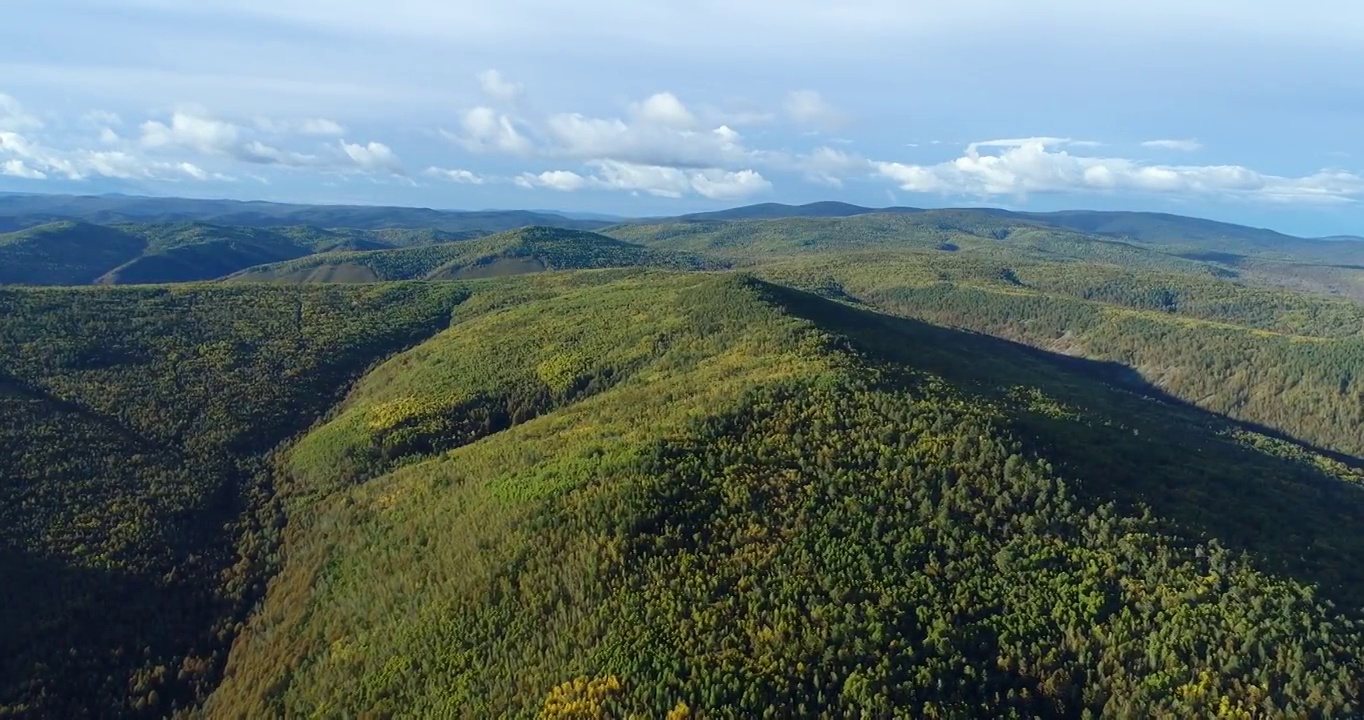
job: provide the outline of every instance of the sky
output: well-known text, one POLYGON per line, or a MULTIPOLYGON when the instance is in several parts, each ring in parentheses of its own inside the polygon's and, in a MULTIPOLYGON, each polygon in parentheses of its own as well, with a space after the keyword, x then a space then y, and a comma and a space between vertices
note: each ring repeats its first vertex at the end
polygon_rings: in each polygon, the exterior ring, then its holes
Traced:
POLYGON ((527 208, 637 216, 692 212, 752 203, 833 200, 876 206, 1132 209, 1195 215, 1310 235, 1364 234, 1364 5, 1338 0, 1031 0, 779 0, 382 0, 5 0, 0 33, 0 191, 131 194, 421 206, 454 209, 527 208))

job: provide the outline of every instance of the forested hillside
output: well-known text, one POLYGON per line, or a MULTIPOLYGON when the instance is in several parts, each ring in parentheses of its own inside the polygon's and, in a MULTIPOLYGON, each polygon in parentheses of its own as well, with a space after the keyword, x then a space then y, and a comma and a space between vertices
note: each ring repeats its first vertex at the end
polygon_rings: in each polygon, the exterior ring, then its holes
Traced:
POLYGON ((432 210, 384 218, 378 209, 330 209, 355 225, 279 225, 322 209, 209 202, 123 223, 153 205, 78 203, 110 226, 69 219, 0 236, 0 285, 189 283, 126 287, 0 288, 0 574, 10 592, 0 614, 0 717, 1352 717, 1364 712, 1364 303, 1364 270, 1293 250, 1302 239, 1173 216, 1005 213, 983 210, 873 212, 834 203, 742 208, 733 213, 584 229, 408 226, 432 210), (206 224, 207 214, 261 212, 251 223, 206 224))
POLYGON ((0 716, 77 718, 125 715, 156 717, 196 703, 215 685, 235 628, 261 593, 273 565, 283 518, 275 504, 270 452, 321 414, 370 363, 444 328, 462 292, 454 286, 410 285, 351 288, 238 288, 214 287, 0 291, 0 571, 6 595, 0 613, 0 716))
POLYGON ((293 261, 260 266, 234 274, 226 279, 241 282, 364 282, 417 279, 452 280, 513 275, 557 269, 580 269, 614 267, 660 267, 697 270, 723 267, 727 263, 681 251, 645 247, 589 232, 539 227, 508 231, 476 241, 367 252, 338 252, 322 253, 293 261))
POLYGON ((233 652, 224 684, 206 706, 210 717, 367 714, 403 716, 839 716, 898 712, 922 716, 1342 715, 1360 710, 1362 588, 1352 572, 1364 549, 1360 472, 1191 411, 1103 385, 1094 373, 1004 342, 860 311, 746 278, 642 275, 601 285, 572 285, 544 299, 549 277, 506 293, 473 294, 452 330, 374 370, 333 417, 289 452, 290 482, 323 499, 293 517, 288 563, 233 652))
POLYGON ((91 196, 14 194, 0 193, 0 232, 19 230, 61 220, 73 220, 106 225, 129 223, 148 224, 202 223, 259 228, 298 226, 358 228, 368 230, 433 228, 445 232, 489 234, 531 225, 586 229, 595 229, 608 223, 598 221, 574 219, 555 214, 516 210, 460 211, 387 206, 306 205, 267 202, 116 195, 91 196))
POLYGON ((1341 298, 1285 291, 1279 286, 1318 283, 1331 268, 1243 258, 1234 264, 1196 260, 1138 245, 1047 228, 999 225, 1000 221, 954 210, 936 219, 929 213, 828 218, 619 226, 607 232, 655 247, 680 247, 729 259, 775 281, 816 291, 833 298, 861 300, 890 313, 985 332, 1058 352, 1114 362, 1133 371, 1130 375, 1186 402, 1269 428, 1334 451, 1364 458, 1364 334, 1364 306, 1355 298, 1347 268, 1335 268, 1341 298))
POLYGON ((186 282, 216 279, 255 266, 323 253, 390 249, 458 242, 483 236, 474 231, 456 233, 430 229, 323 229, 309 226, 261 228, 190 223, 166 224, 128 224, 108 227, 73 221, 62 221, 0 236, 0 284, 40 285, 139 284, 186 282))

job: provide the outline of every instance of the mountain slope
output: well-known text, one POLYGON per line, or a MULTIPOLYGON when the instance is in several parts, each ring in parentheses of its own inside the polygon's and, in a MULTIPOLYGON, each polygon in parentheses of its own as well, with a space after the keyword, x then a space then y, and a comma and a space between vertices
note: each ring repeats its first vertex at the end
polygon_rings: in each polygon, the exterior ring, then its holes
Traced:
POLYGON ((792 218, 797 217, 847 217, 864 214, 879 213, 904 213, 923 212, 916 208, 872 208, 834 201, 824 201, 798 205, 791 205, 779 203, 764 203, 717 211, 696 213, 679 216, 671 220, 686 222, 723 220, 792 218))
POLYGON ((648 248, 589 232, 554 228, 532 227, 502 233, 475 241, 370 252, 322 253, 293 261, 254 267, 230 276, 228 280, 248 282, 367 282, 378 280, 427 279, 467 279, 513 275, 547 270, 616 267, 671 267, 683 269, 704 269, 722 265, 688 253, 648 248))
POLYGON ((0 284, 54 285, 175 283, 217 279, 254 266, 300 258, 319 253, 350 251, 368 251, 457 242, 484 236, 478 231, 450 232, 432 229, 324 229, 306 226, 267 228, 216 225, 199 222, 171 224, 128 224, 109 227, 66 221, 0 236, 0 258, 6 261, 0 272, 0 284))
POLYGON ((267 202, 111 195, 96 196, 0 194, 0 231, 15 230, 64 219, 77 220, 98 224, 145 223, 159 224, 193 222, 256 227, 273 227, 301 225, 366 229, 406 228, 433 228, 444 231, 464 231, 497 232, 532 225, 587 229, 605 226, 605 222, 522 211, 450 211, 404 207, 284 204, 267 202))
POLYGON ((309 426, 370 363, 441 330, 463 293, 453 285, 352 288, 237 288, 206 286, 166 288, 0 290, 0 571, 5 590, 0 616, 0 717, 162 717, 200 701, 216 683, 235 629, 262 593, 277 551, 283 517, 274 497, 271 451, 309 426))
POLYGON ((991 208, 923 209, 904 207, 871 208, 837 202, 817 202, 798 206, 766 203, 718 211, 636 221, 645 224, 739 220, 809 218, 844 218, 874 214, 910 214, 974 216, 977 222, 990 218, 1009 222, 1030 224, 1057 230, 1068 230, 1155 245, 1196 256, 1212 253, 1334 264, 1364 264, 1364 238, 1345 236, 1326 238, 1300 238, 1270 230, 1166 213, 1122 211, 1095 211, 1019 212, 991 208))
POLYGON ((0 236, 0 284, 59 285, 89 284, 112 269, 138 256, 147 245, 147 241, 139 236, 116 229, 78 222, 61 221, 0 236))
POLYGON ((289 452, 290 487, 317 502, 293 516, 287 565, 233 651, 225 681, 206 706, 209 717, 335 715, 474 716, 779 715, 1055 716, 1244 713, 1275 715, 1349 714, 1360 710, 1362 588, 1353 571, 1364 554, 1360 472, 1186 409, 1104 386, 1095 367, 1050 358, 1009 343, 868 313, 742 277, 650 274, 545 292, 539 280, 517 281, 510 296, 475 292, 451 330, 375 369, 333 416, 289 452))
MULTIPOLYGON (((298 237, 266 230, 192 223, 182 225, 160 226, 124 226, 128 231, 148 238, 148 245, 142 254, 105 273, 95 280, 95 284, 136 284, 186 282, 215 279, 254 265, 301 257, 313 253, 312 241, 320 238, 298 237)), ((375 242, 371 247, 383 247, 375 242)))

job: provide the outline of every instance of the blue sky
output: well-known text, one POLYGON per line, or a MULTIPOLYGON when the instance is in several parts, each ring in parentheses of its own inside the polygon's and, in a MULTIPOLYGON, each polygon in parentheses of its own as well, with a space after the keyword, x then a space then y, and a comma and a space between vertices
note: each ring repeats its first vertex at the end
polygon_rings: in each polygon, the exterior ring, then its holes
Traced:
POLYGON ((546 208, 637 215, 689 212, 755 202, 835 199, 869 205, 989 205, 1025 209, 1143 209, 1198 215, 1317 235, 1364 232, 1364 5, 1327 0, 1200 0, 1090 1, 728 0, 499 0, 8 0, 0 30, 0 191, 109 192, 321 202, 356 202, 458 208, 546 208))

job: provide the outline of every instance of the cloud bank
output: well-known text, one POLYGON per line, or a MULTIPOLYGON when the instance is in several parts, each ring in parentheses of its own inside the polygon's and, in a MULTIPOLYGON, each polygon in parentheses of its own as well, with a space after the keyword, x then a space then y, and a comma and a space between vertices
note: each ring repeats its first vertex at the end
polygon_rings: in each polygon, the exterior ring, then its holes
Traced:
MULTIPOLYGON (((69 118, 32 112, 11 95, 0 93, 0 175, 34 183, 54 180, 85 181, 99 178, 169 182, 230 182, 261 170, 339 176, 355 175, 474 188, 504 186, 563 193, 589 191, 616 192, 665 199, 689 198, 734 203, 807 185, 828 190, 878 184, 877 194, 891 189, 955 199, 1022 199, 1039 194, 1201 198, 1310 206, 1353 203, 1364 197, 1364 177, 1345 169, 1325 168, 1303 175, 1276 174, 1237 164, 1159 163, 1138 157, 1198 153, 1204 146, 1194 138, 1151 139, 1120 152, 1121 145, 1057 136, 1031 136, 970 142, 958 157, 928 162, 853 152, 843 138, 827 138, 820 145, 792 148, 791 138, 815 143, 826 129, 847 126, 851 119, 812 89, 796 89, 777 96, 770 107, 727 111, 721 103, 694 103, 666 89, 619 102, 618 112, 589 114, 568 109, 535 112, 534 94, 496 70, 486 70, 473 77, 481 100, 452 112, 450 125, 424 128, 426 136, 445 138, 443 157, 427 159, 425 170, 411 174, 388 139, 355 139, 344 122, 319 116, 234 118, 188 104, 138 120, 94 108, 69 118), (744 122, 757 124, 741 133, 734 128, 744 122), (769 124, 786 131, 774 135, 769 124)), ((893 154, 938 154, 937 143, 915 142, 907 131, 893 154)))

